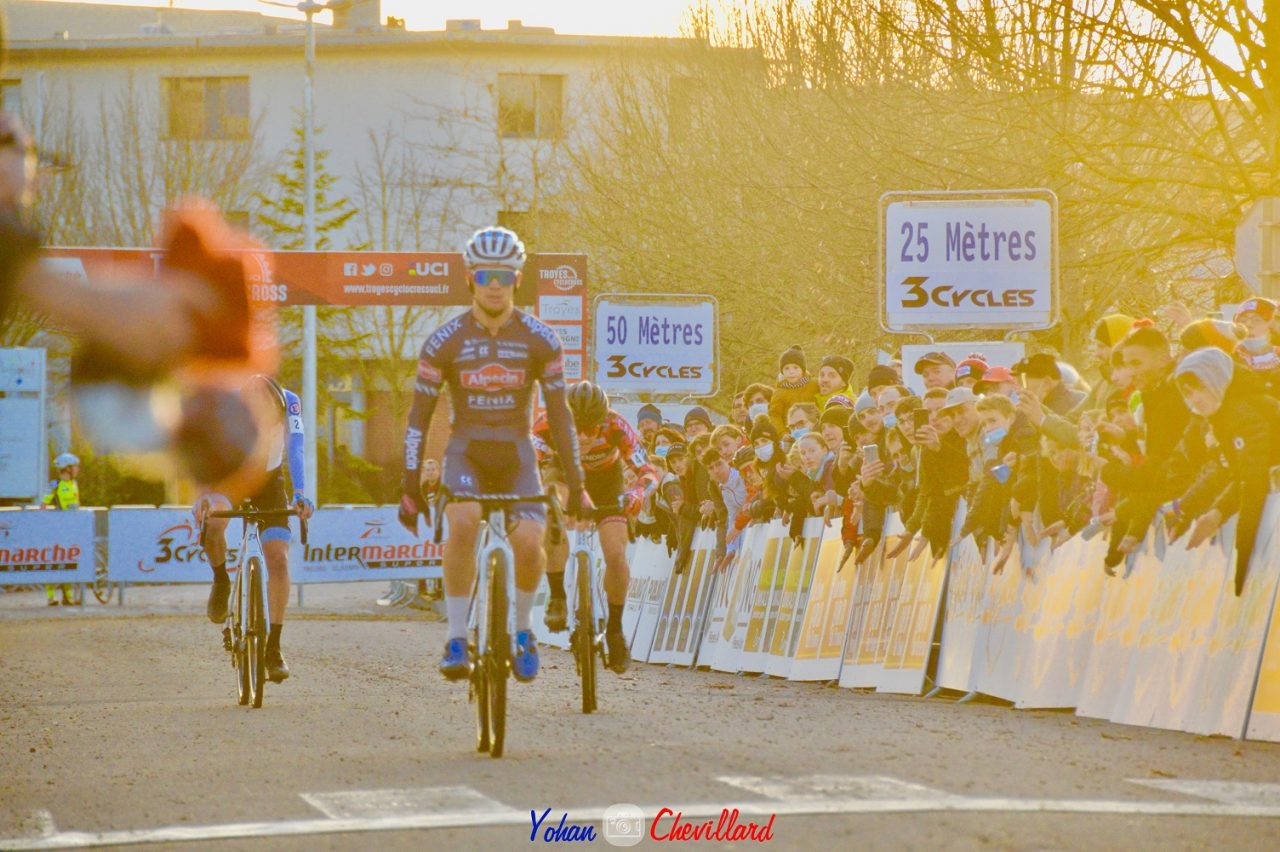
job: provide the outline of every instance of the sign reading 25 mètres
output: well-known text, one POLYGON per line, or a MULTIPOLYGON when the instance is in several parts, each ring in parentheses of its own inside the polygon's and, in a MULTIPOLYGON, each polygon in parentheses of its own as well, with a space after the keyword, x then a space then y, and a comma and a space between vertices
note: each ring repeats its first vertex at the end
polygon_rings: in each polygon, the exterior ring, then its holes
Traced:
POLYGON ((593 327, 595 380, 607 392, 689 396, 710 396, 718 392, 718 337, 716 300, 711 296, 613 295, 596 298, 593 327))
POLYGON ((882 198, 884 325, 891 330, 961 327, 1045 328, 1053 324, 1057 302, 1056 198, 1045 189, 1013 193, 890 193, 882 198))

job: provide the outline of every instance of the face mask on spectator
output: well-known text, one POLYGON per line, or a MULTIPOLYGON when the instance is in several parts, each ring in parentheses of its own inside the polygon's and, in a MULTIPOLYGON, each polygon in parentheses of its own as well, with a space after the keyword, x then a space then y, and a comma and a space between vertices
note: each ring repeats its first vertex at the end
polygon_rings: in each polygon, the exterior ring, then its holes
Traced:
POLYGON ((806 427, 797 427, 792 429, 790 433, 794 440, 798 440, 811 431, 806 427))
POLYGON ((1008 427, 999 427, 986 433, 983 438, 983 442, 988 445, 997 445, 1008 435, 1008 427))
POLYGON ((769 462, 773 456, 774 452, 774 444, 766 444, 755 448, 755 456, 762 462, 769 462))
POLYGON ((768 409, 767 403, 755 403, 748 408, 748 414, 752 421, 759 416, 767 413, 768 409))
POLYGON ((891 430, 896 427, 898 421, 895 414, 888 414, 883 418, 882 425, 886 431, 891 430))
POLYGON ((667 456, 669 449, 669 445, 660 445, 655 447, 654 451, 655 455, 661 458, 665 458, 667 456))

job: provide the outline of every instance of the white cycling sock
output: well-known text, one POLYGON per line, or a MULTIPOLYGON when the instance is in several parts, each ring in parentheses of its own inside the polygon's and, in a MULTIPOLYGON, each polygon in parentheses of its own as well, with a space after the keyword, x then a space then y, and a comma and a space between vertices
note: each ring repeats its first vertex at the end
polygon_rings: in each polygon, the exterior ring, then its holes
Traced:
POLYGON ((467 625, 470 605, 470 596, 446 596, 445 601, 448 626, 448 639, 466 638, 467 625))
POLYGON ((517 588, 516 593, 516 630, 532 630, 532 612, 536 591, 527 592, 517 588))

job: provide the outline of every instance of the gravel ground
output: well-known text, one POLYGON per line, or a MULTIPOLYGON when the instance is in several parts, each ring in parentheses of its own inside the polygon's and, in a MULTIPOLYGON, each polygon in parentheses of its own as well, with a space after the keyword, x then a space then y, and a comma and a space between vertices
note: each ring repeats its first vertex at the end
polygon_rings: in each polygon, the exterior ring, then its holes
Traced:
MULTIPOLYGON (((1189 779, 1280 783, 1280 746, 1113 725, 1060 712, 1026 712, 988 704, 884 696, 814 685, 640 665, 623 677, 601 673, 599 714, 584 718, 576 709, 577 680, 567 653, 544 649, 544 672, 535 684, 511 686, 507 756, 497 761, 474 752, 473 715, 464 687, 444 683, 432 669, 445 632, 432 615, 372 607, 378 588, 363 586, 308 590, 308 607, 291 614, 283 644, 294 675, 285 685, 269 685, 263 710, 236 707, 231 670, 216 628, 203 620, 201 589, 130 590, 129 605, 45 610, 35 594, 0 594, 0 841, 38 833, 41 810, 48 811, 59 831, 100 831, 324 818, 301 794, 461 785, 516 810, 553 808, 554 815, 626 801, 648 806, 768 800, 717 779, 723 776, 886 776, 952 794, 985 798, 1200 802, 1204 801, 1135 784, 1129 779, 1189 779)), ((777 848, 990 848, 995 849, 1280 848, 1280 818, 1007 813, 997 809, 985 813, 781 814, 773 826, 777 848)), ((530 826, 496 826, 189 843, 214 848, 517 848, 528 845, 530 826)))

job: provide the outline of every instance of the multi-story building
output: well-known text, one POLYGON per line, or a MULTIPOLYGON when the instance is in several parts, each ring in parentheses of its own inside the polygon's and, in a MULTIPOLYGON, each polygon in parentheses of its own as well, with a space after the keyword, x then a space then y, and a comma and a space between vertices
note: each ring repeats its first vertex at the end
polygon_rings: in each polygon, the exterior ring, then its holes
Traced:
MULTIPOLYGON (((662 74, 690 43, 680 39, 564 35, 511 20, 505 30, 483 30, 477 20, 449 21, 441 32, 407 32, 400 21, 382 18, 379 0, 364 0, 318 29, 314 81, 317 145, 332 185, 322 186, 327 201, 345 197, 355 214, 321 234, 334 249, 454 250, 475 227, 496 221, 517 228, 536 249, 574 251, 556 240, 557 223, 571 212, 547 207, 546 198, 569 173, 568 147, 589 139, 613 74, 662 74)), ((50 241, 72 244, 141 244, 150 238, 156 214, 168 199, 193 192, 213 197, 232 218, 277 247, 300 246, 298 237, 263 226, 261 196, 277 197, 282 190, 277 176, 295 176, 305 77, 303 24, 254 14, 20 1, 8 4, 10 51, 0 87, 5 109, 21 112, 36 130, 52 168, 43 190, 60 204, 50 241), (78 194, 58 196, 60 186, 78 194)), ((337 429, 336 441, 377 462, 395 457, 399 424, 379 416, 378 389, 332 375, 335 385, 354 410, 374 413, 337 429)), ((423 334, 440 318, 424 310, 416 318, 423 334)), ((422 334, 409 333, 403 345, 415 347, 422 334)), ((336 219, 320 208, 321 227, 336 219)))

